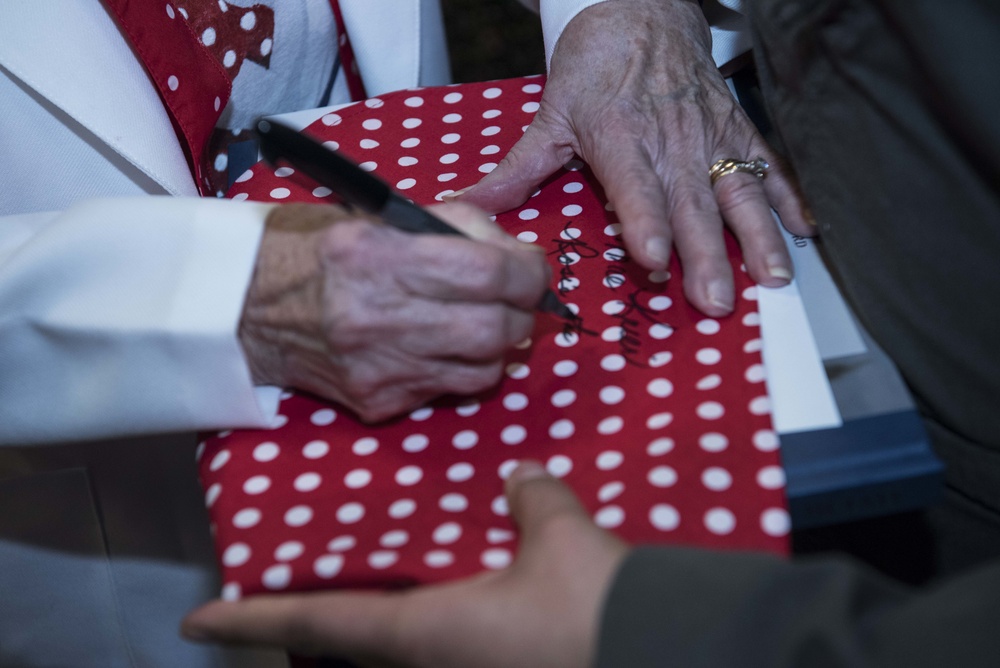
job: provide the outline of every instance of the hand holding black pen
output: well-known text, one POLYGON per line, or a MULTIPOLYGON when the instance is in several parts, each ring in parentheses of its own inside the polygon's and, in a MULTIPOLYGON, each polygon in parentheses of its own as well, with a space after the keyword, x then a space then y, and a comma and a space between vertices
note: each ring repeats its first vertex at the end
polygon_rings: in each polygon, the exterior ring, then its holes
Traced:
MULTIPOLYGON (((275 121, 262 120, 257 123, 257 132, 263 157, 274 166, 281 159, 340 196, 348 205, 378 216, 388 224, 403 231, 418 234, 465 235, 460 231, 403 197, 382 180, 362 169, 336 152, 309 137, 275 121)), ((576 315, 549 289, 543 296, 537 308, 565 319, 574 319, 576 315)))

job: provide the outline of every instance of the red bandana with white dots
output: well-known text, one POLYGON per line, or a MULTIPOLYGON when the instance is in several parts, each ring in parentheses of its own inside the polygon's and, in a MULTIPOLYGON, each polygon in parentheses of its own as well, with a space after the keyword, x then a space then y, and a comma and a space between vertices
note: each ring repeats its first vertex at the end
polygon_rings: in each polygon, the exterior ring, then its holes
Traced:
MULTIPOLYGON (((686 304, 676 262, 668 271, 648 272, 631 261, 623 246, 620 225, 590 170, 573 160, 518 209, 497 216, 497 222, 518 238, 544 246, 552 268, 552 286, 583 318, 580 331, 551 316, 539 313, 531 340, 509 354, 500 386, 471 398, 444 398, 397 420, 376 426, 361 424, 347 410, 298 393, 286 393, 279 407, 279 426, 270 430, 240 430, 208 439, 199 453, 199 464, 228 598, 256 592, 380 586, 447 580, 508 565, 516 552, 516 536, 502 492, 502 481, 519 458, 536 458, 573 487, 598 524, 633 542, 668 543, 786 552, 789 527, 781 468, 765 384, 755 287, 742 269, 737 244, 727 238, 738 294, 734 314, 720 319, 706 317, 686 304)), ((418 203, 429 204, 488 173, 518 138, 538 108, 543 79, 531 78, 392 93, 324 116, 307 130, 374 172, 418 203)), ((329 202, 334 195, 285 166, 275 171, 260 165, 240 176, 230 195, 237 200, 329 202)))
MULTIPOLYGON (((268 69, 274 45, 274 11, 263 3, 242 7, 220 0, 177 0, 165 3, 105 0, 106 7, 116 18, 155 84, 177 130, 200 193, 204 195, 222 194, 227 188, 226 156, 229 144, 239 135, 216 125, 231 94, 233 81, 246 61, 268 69)), ((338 47, 352 94, 364 95, 347 35, 343 30, 338 0, 330 0, 338 32, 338 47)))

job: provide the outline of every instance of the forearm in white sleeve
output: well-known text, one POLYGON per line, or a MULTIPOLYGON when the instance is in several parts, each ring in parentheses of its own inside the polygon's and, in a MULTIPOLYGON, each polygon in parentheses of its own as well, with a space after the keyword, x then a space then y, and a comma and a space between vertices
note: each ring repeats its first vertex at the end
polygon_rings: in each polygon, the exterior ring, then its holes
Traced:
POLYGON ((0 443, 17 444, 58 442, 136 434, 237 426, 264 426, 274 417, 278 390, 254 388, 236 335, 245 293, 250 282, 268 205, 196 198, 144 197, 88 201, 60 213, 0 218, 0 443))

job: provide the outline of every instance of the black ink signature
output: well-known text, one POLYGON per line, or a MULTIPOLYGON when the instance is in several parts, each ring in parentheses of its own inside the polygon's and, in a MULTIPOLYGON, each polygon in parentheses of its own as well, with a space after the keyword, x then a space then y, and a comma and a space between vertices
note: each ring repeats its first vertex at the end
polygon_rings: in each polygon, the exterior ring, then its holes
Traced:
POLYGON ((640 294, 648 292, 645 288, 639 288, 628 295, 626 300, 624 309, 613 317, 621 328, 622 333, 618 342, 622 354, 628 363, 642 367, 649 365, 637 358, 642 342, 638 326, 643 320, 652 325, 670 326, 658 319, 656 311, 640 305, 638 298, 640 294))
POLYGON ((563 231, 566 236, 562 235, 558 238, 551 241, 557 245, 556 250, 550 251, 549 255, 557 254, 559 262, 561 266, 557 285, 559 294, 564 295, 575 288, 578 283, 575 273, 571 267, 574 263, 569 255, 571 253, 578 255, 581 259, 592 259, 599 256, 599 250, 595 249, 579 238, 565 238, 570 235, 566 234, 574 221, 568 220, 564 226, 563 231))

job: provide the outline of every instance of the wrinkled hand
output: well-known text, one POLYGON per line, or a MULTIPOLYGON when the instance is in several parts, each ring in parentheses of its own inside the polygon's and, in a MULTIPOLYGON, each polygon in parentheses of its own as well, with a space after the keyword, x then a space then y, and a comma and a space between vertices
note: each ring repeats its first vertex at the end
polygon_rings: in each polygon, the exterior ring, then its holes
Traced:
POLYGON ((467 205, 436 206, 436 213, 477 240, 405 233, 335 207, 293 204, 276 207, 269 216, 238 333, 255 383, 300 388, 343 403, 368 422, 383 419, 416 407, 434 397, 449 393, 474 393, 494 385, 501 377, 503 352, 531 334, 534 308, 548 284, 549 270, 541 252, 506 235, 481 212, 467 205))
POLYGON ((773 206, 790 232, 806 236, 815 235, 815 227, 808 222, 794 179, 779 156, 768 146, 731 95, 711 58, 711 34, 698 4, 690 0, 608 0, 585 9, 569 23, 556 45, 539 111, 521 139, 493 172, 459 197, 494 213, 523 204, 540 183, 577 154, 592 167, 622 223, 625 246, 638 264, 651 269, 664 269, 675 245, 683 267, 685 293, 690 302, 706 314, 717 316, 730 312, 734 303, 733 275, 726 257, 722 232, 725 222, 739 239, 751 278, 772 288, 789 282, 793 266, 769 210, 773 206), (772 166, 763 182, 748 173, 722 177, 713 190, 708 170, 719 158, 753 159, 762 155, 772 166))
POLYGON ((195 640, 285 647, 298 654, 346 657, 367 665, 411 666, 432 668, 503 667, 577 667, 590 665, 595 652, 601 605, 612 578, 628 548, 616 538, 595 526, 567 486, 549 476, 537 462, 524 462, 513 472, 506 486, 512 516, 520 528, 521 540, 518 557, 508 569, 452 583, 390 593, 344 592, 257 596, 238 602, 213 602, 191 613, 182 624, 183 635, 195 640))

